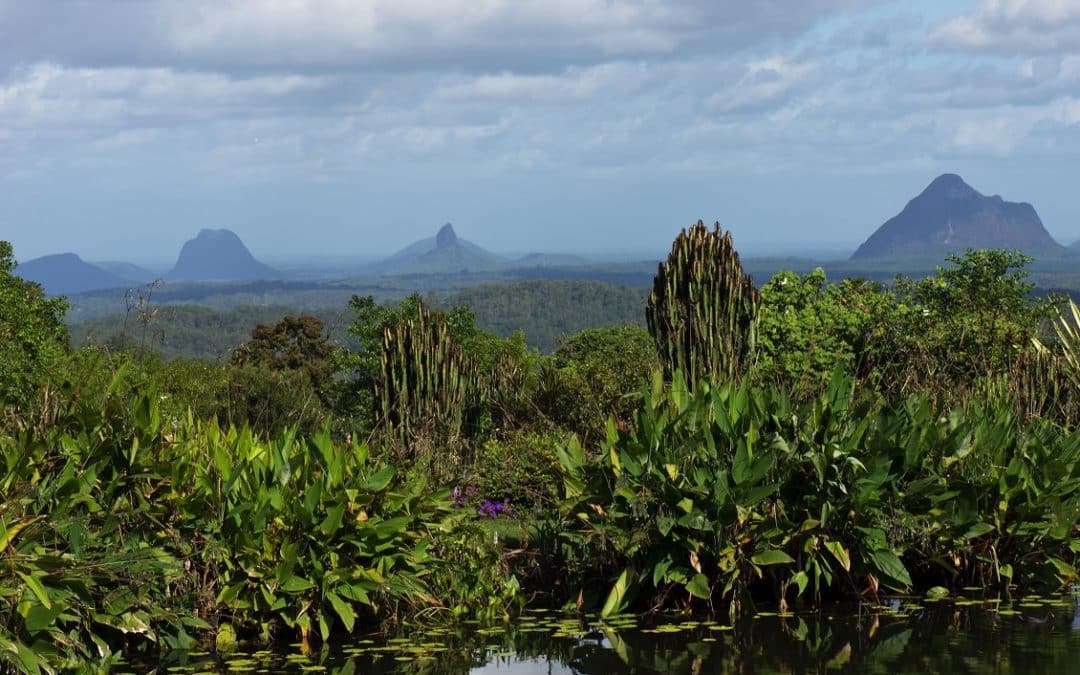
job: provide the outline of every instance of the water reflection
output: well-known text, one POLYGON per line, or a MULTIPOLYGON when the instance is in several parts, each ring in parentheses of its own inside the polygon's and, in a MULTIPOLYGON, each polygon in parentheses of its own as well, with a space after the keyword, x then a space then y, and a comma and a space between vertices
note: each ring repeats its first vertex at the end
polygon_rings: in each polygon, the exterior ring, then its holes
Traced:
POLYGON ((1080 673, 1080 596, 1048 598, 1028 597, 1016 601, 960 598, 935 603, 904 599, 882 607, 784 616, 763 614, 731 627, 712 622, 691 621, 653 625, 625 617, 607 622, 585 621, 546 614, 530 614, 504 631, 476 631, 467 635, 435 630, 387 641, 366 641, 342 650, 313 656, 265 653, 237 655, 224 660, 190 659, 163 665, 167 672, 219 671, 322 672, 344 675, 363 673, 554 675, 757 673, 851 672, 883 673, 1080 673))

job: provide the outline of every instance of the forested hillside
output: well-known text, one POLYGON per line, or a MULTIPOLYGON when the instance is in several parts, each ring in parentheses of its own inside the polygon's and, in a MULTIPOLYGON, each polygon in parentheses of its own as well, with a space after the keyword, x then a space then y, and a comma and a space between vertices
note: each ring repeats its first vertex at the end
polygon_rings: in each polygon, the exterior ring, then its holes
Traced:
MULTIPOLYGON (((527 344, 547 354, 556 348, 561 337, 575 334, 587 328, 627 325, 644 326, 645 289, 631 289, 595 281, 559 281, 536 280, 512 283, 495 283, 472 287, 452 293, 432 294, 429 299, 444 309, 466 304, 476 315, 477 326, 502 337, 521 329, 525 334, 527 344)), ((234 308, 221 309, 192 304, 156 304, 151 302, 143 309, 73 322, 71 326, 72 345, 78 347, 89 344, 139 346, 153 349, 166 359, 181 356, 217 360, 249 336, 257 324, 272 324, 289 315, 311 314, 323 320, 332 341, 347 341, 343 328, 350 318, 346 305, 313 307, 282 304, 267 306, 241 305, 234 308)))
POLYGON ((587 328, 629 325, 644 326, 644 312, 647 290, 643 288, 628 288, 598 281, 533 280, 506 284, 490 284, 466 288, 452 294, 432 297, 444 309, 466 304, 476 316, 477 325, 485 330, 504 337, 517 330, 523 330, 528 345, 547 353, 555 350, 561 338, 573 335, 587 328))
POLYGON ((69 328, 73 347, 92 345, 138 347, 152 349, 166 359, 182 356, 218 360, 224 357, 236 346, 250 337, 253 329, 260 324, 274 324, 285 316, 314 315, 323 320, 333 337, 341 326, 345 308, 301 309, 283 305, 267 306, 241 306, 231 309, 221 310, 195 305, 167 305, 151 308, 145 313, 132 312, 127 314, 105 316, 75 323, 69 328))

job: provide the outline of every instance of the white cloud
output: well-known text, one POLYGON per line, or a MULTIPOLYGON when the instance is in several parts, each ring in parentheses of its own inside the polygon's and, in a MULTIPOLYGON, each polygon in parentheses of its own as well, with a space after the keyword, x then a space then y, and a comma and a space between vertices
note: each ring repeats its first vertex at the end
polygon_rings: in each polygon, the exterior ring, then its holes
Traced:
POLYGON ((796 62, 785 56, 774 56, 769 58, 750 62, 745 65, 743 74, 737 82, 711 95, 707 101, 709 108, 720 113, 759 113, 798 103, 801 96, 817 84, 820 73, 819 64, 812 62, 796 62))
POLYGON ((980 0, 972 13, 951 18, 940 25, 930 37, 939 44, 966 49, 994 51, 1004 53, 1035 53, 1080 52, 1080 0, 980 0))
POLYGON ((1080 89, 1080 55, 1061 48, 1010 59, 956 52, 955 30, 999 35, 1002 23, 1052 31, 1077 23, 1077 3, 987 2, 934 28, 899 0, 878 12, 855 0, 724 2, 701 0, 273 0, 259 1, 162 0, 100 4, 101 31, 74 32, 89 5, 75 3, 65 12, 49 11, 49 3, 0 3, 0 16, 21 28, 0 28, 0 58, 21 64, 0 74, 0 164, 30 164, 29 158, 137 167, 149 157, 169 157, 175 167, 226 176, 346 175, 362 167, 424 165, 451 173, 544 167, 559 171, 743 168, 749 171, 918 165, 949 153, 995 157, 1020 157, 1044 141, 1048 130, 1067 126, 1074 93, 1080 89))
POLYGON ((162 68, 68 68, 48 62, 17 70, 6 83, 0 81, 0 120, 21 127, 65 127, 72 131, 101 124, 112 126, 157 123, 162 119, 181 120, 186 119, 201 120, 226 115, 236 105, 252 111, 287 104, 293 97, 319 91, 333 80, 327 76, 285 75, 234 77, 212 72, 185 72, 162 68))
POLYGON ((571 65, 587 65, 618 59, 668 56, 691 52, 733 52, 772 38, 797 36, 821 19, 845 10, 868 8, 883 0, 763 0, 749 3, 738 0, 156 0, 58 4, 29 0, 11 0, 0 8, 0 64, 24 64, 44 60, 83 65, 142 64, 228 70, 247 68, 334 68, 390 70, 462 68, 483 71, 511 69, 557 71, 571 65))
POLYGON ((583 68, 572 67, 558 74, 539 74, 517 73, 507 71, 468 77, 461 81, 442 85, 436 93, 436 97, 451 102, 487 101, 515 104, 538 103, 553 103, 557 104, 585 102, 599 95, 627 95, 643 86, 648 81, 657 77, 655 70, 645 63, 612 62, 583 68))

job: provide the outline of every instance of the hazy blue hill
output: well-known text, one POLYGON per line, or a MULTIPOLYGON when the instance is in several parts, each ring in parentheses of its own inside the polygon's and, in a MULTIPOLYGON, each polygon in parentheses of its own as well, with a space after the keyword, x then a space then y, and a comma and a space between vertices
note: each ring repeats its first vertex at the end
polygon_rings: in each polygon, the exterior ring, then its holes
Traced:
POLYGON ((26 279, 39 283, 49 295, 65 295, 129 285, 129 281, 96 266, 89 264, 73 253, 65 253, 45 256, 28 261, 17 266, 14 274, 26 279))
POLYGON ((512 261, 508 265, 512 267, 563 267, 589 264, 589 261, 579 256, 568 254, 546 253, 532 253, 512 261))
POLYGON ((451 224, 447 222, 435 236, 417 241, 370 268, 370 271, 381 274, 399 275, 408 274, 444 274, 486 271, 499 267, 504 261, 498 256, 469 241, 457 237, 451 224))
POLYGON ((279 272, 255 259, 247 248, 236 234, 226 229, 211 230, 203 228, 195 238, 188 241, 182 247, 176 265, 165 277, 168 281, 239 281, 276 279, 282 276, 279 272))
POLYGON ((1051 237, 1031 204, 1004 201, 1000 196, 984 196, 954 174, 945 174, 935 179, 922 193, 910 201, 901 212, 881 225, 852 255, 853 260, 877 258, 942 259, 946 253, 962 251, 967 248, 999 248, 1020 249, 1032 255, 1044 254, 1059 255, 1066 250, 1051 237))
POLYGON ((117 261, 95 261, 91 264, 130 282, 142 284, 151 282, 163 275, 153 272, 137 265, 125 262, 117 261))

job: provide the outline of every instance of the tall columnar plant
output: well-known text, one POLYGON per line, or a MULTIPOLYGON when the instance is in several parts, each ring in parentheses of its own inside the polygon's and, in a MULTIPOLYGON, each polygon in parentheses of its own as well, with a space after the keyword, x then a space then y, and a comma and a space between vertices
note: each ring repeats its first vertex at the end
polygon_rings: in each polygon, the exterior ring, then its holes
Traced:
POLYGON ((681 370, 691 384, 705 378, 736 378, 747 370, 756 340, 756 324, 759 295, 751 278, 743 271, 729 231, 722 233, 718 222, 711 231, 699 220, 697 224, 681 232, 674 242, 666 262, 659 265, 646 310, 648 327, 658 347, 668 377, 676 370, 681 370))
POLYGON ((434 431, 450 438, 459 436, 474 421, 479 384, 479 377, 474 358, 453 342, 449 326, 441 312, 429 310, 421 302, 415 315, 385 328, 381 353, 380 374, 375 383, 375 394, 382 422, 402 440, 407 441, 422 433, 434 431))

